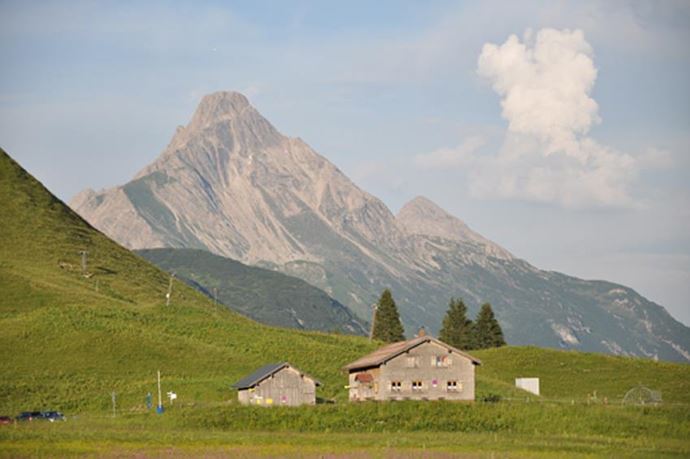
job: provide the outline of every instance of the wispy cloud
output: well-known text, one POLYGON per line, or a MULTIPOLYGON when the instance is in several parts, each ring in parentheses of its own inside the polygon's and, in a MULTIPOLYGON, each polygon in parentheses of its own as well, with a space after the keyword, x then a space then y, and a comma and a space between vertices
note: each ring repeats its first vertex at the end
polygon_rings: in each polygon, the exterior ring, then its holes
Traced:
POLYGON ((477 160, 475 154, 477 150, 485 145, 486 141, 483 137, 477 136, 471 136, 463 141, 461 144, 453 148, 443 148, 424 154, 417 155, 414 160, 417 165, 430 168, 440 168, 476 164, 477 160))

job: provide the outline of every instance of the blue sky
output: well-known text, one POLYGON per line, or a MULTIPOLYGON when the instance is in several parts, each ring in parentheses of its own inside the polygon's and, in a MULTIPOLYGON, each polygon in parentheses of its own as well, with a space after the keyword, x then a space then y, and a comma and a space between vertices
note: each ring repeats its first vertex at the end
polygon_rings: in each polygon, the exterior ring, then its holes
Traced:
POLYGON ((588 278, 608 279, 631 286, 688 324, 690 320, 690 36, 690 7, 687 2, 392 2, 0 2, 0 57, 4 63, 0 86, 0 145, 65 201, 85 187, 98 189, 124 183, 164 149, 177 125, 186 124, 202 94, 218 90, 239 90, 284 134, 301 137, 350 176, 358 185, 384 200, 394 211, 417 194, 429 197, 486 236, 539 267, 588 278))

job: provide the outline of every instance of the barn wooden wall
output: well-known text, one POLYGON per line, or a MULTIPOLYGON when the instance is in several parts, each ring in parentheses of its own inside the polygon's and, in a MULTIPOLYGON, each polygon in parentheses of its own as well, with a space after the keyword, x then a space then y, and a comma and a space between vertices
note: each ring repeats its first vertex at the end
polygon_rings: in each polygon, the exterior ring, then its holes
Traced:
POLYGON ((262 381, 252 389, 247 389, 238 391, 238 399, 240 403, 270 406, 296 406, 304 404, 316 404, 316 386, 315 381, 308 377, 302 377, 298 371, 291 367, 286 367, 276 373, 272 376, 262 381))

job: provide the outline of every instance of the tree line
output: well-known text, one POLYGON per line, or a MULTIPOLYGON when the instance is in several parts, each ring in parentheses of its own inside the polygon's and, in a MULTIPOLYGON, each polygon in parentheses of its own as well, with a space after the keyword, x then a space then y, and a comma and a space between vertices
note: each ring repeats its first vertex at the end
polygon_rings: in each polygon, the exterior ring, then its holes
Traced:
MULTIPOLYGON (((450 298, 449 307, 443 320, 439 336, 440 340, 454 347, 464 350, 483 349, 502 346, 506 344, 502 330, 489 303, 483 304, 475 320, 470 320, 467 316, 467 308, 462 299, 450 298)), ((385 289, 377 303, 372 325, 372 338, 390 343, 404 340, 404 331, 396 304, 389 289, 385 289)))

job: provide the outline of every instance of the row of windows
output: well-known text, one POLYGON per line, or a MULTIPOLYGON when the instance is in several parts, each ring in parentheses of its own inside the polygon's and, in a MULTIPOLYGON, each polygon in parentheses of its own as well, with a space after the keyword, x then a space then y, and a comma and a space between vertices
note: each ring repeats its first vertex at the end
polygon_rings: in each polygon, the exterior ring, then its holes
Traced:
MULTIPOLYGON (((430 385, 433 389, 439 387, 439 381, 435 380, 429 382, 425 382, 418 380, 414 380, 416 381, 411 381, 409 388, 413 391, 422 391, 427 390, 430 385)), ((450 392, 455 391, 461 391, 463 386, 461 382, 453 380, 445 381, 445 386, 446 390, 450 392)), ((401 392, 403 388, 403 383, 400 381, 390 381, 390 392, 401 392)))
MULTIPOLYGON (((449 368, 452 364, 452 360, 450 355, 441 355, 437 356, 431 356, 431 360, 430 364, 432 367, 443 368, 449 368)), ((420 365, 420 356, 408 356, 406 359, 406 368, 418 368, 420 365)))

